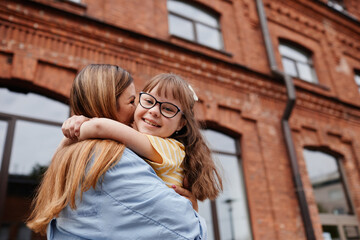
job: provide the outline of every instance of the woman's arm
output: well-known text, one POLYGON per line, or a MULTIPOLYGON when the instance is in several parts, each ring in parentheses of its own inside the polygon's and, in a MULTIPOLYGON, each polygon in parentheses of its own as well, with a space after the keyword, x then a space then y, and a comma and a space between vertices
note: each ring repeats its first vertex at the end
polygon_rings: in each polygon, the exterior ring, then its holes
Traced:
POLYGON ((117 121, 105 118, 95 118, 85 122, 81 125, 80 129, 80 133, 78 139, 81 140, 92 138, 109 139, 117 141, 122 143, 135 152, 141 156, 146 158, 154 162, 158 163, 162 163, 162 158, 158 153, 152 146, 147 136, 128 126, 117 121))

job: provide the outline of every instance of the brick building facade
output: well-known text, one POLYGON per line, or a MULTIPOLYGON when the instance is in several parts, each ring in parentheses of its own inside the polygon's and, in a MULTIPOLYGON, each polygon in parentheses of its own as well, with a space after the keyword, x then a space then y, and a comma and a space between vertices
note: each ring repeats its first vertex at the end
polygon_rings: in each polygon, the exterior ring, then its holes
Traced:
MULTIPOLYGON (((77 72, 84 66, 91 63, 105 63, 116 64, 128 70, 133 75, 138 91, 146 80, 161 72, 171 72, 181 75, 191 83, 200 100, 196 110, 197 117, 209 131, 209 143, 216 134, 235 143, 234 153, 212 147, 221 165, 223 156, 235 156, 237 169, 228 176, 227 184, 238 178, 241 184, 234 184, 240 189, 228 188, 224 194, 239 192, 241 206, 227 199, 228 208, 222 208, 220 201, 205 204, 202 211, 207 215, 212 239, 288 240, 293 239, 360 239, 359 227, 360 217, 360 2, 356 0, 191 0, 81 0, 77 1, 63 0, 2 0, 0 4, 0 89, 9 91, 0 93, 17 97, 23 93, 34 93, 66 104, 72 82, 77 72), (224 209, 229 209, 229 215, 224 215, 224 209)), ((22 223, 26 216, 32 191, 38 182, 26 178, 11 168, 16 149, 16 128, 19 121, 29 122, 57 127, 64 119, 45 120, 37 115, 23 116, 20 111, 13 113, 10 102, 1 102, 0 97, 0 148, 2 156, 0 174, 0 239, 32 239, 22 223)), ((42 109, 42 104, 30 106, 36 112, 42 109)))

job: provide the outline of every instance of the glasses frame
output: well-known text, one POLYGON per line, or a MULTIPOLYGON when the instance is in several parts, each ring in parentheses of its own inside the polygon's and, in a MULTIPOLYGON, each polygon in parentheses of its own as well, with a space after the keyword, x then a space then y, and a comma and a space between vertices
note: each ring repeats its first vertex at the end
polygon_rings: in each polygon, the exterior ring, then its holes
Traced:
POLYGON ((182 114, 184 114, 179 107, 172 103, 168 102, 161 102, 157 100, 154 96, 148 93, 144 92, 140 92, 139 95, 139 103, 142 107, 146 109, 150 109, 154 107, 155 106, 159 103, 159 110, 162 116, 166 117, 167 118, 173 118, 180 112, 182 114), (176 107, 177 111, 172 117, 165 116, 162 112, 162 110, 161 105, 165 103, 173 106, 176 107), (155 100, 155 103, 150 107, 146 107, 141 104, 141 96, 144 95, 149 95, 151 97, 155 100))

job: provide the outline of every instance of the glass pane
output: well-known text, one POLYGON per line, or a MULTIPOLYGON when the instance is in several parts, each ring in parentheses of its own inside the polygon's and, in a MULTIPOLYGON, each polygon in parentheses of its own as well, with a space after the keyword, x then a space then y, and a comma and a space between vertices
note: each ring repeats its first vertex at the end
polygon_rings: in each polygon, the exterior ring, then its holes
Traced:
POLYGON ((359 87, 360 85, 360 74, 355 74, 355 82, 356 82, 359 87))
POLYGON ((196 25, 197 31, 198 42, 204 45, 217 49, 222 49, 221 36, 218 30, 218 29, 211 28, 203 25, 202 24, 198 24, 196 25))
POLYGON ((282 62, 283 66, 285 72, 290 75, 295 77, 299 77, 298 76, 296 69, 295 62, 286 58, 282 58, 282 62))
POLYGON ((29 240, 33 239, 31 237, 32 233, 30 229, 23 223, 19 228, 19 230, 17 234, 17 238, 15 239, 20 240, 29 240))
POLYGON ((61 122, 68 118, 69 114, 69 109, 68 105, 62 103, 40 95, 32 93, 24 94, 10 91, 4 88, 0 88, 0 112, 24 116, 37 118, 41 118, 46 120, 57 121, 61 122))
POLYGON ((303 80, 305 80, 309 82, 316 82, 313 75, 312 70, 310 65, 297 62, 298 71, 300 76, 299 77, 303 80))
POLYGON ((310 180, 312 184, 315 197, 317 203, 318 209, 320 213, 328 213, 337 215, 346 214, 351 215, 352 211, 348 204, 346 193, 344 187, 342 178, 338 167, 337 160, 332 156, 319 151, 313 151, 304 149, 304 155, 307 169, 310 180))
POLYGON ((214 230, 213 225, 211 207, 211 203, 209 199, 206 200, 202 202, 199 201, 198 204, 199 210, 199 214, 205 219, 207 227, 208 236, 208 240, 214 240, 214 230))
POLYGON ((5 240, 9 239, 9 236, 10 228, 9 224, 2 224, 0 227, 0 238, 1 240, 5 240))
POLYGON ((218 219, 220 230, 221 239, 252 239, 250 230, 249 219, 247 209, 246 197, 244 189, 242 170, 237 157, 228 155, 214 154, 214 157, 221 161, 223 172, 222 178, 223 176, 224 191, 216 200, 218 219))
POLYGON ((282 44, 279 46, 279 50, 282 56, 285 56, 294 60, 300 61, 303 62, 308 62, 309 57, 304 53, 297 50, 292 47, 282 44))
POLYGON ((18 176, 22 175, 30 177, 35 177, 49 164, 54 153, 63 136, 60 126, 51 126, 37 123, 22 121, 18 121, 15 128, 15 134, 9 170, 9 174, 18 176))
POLYGON ((340 240, 340 237, 337 226, 333 226, 325 225, 327 226, 322 226, 323 230, 323 236, 324 240, 340 240))
POLYGON ((358 226, 344 226, 343 229, 344 227, 344 232, 347 239, 348 240, 353 240, 358 239, 356 240, 360 239, 360 235, 358 226))
POLYGON ((202 10, 193 6, 180 1, 170 0, 169 0, 167 5, 169 11, 176 13, 180 15, 188 18, 192 20, 204 23, 213 27, 218 27, 218 23, 217 18, 202 10))
POLYGON ((235 154, 237 153, 236 147, 234 139, 222 133, 207 129, 208 130, 202 130, 202 133, 206 139, 208 144, 212 151, 218 151, 235 154))
POLYGON ((4 151, 6 135, 7 133, 7 127, 8 123, 5 121, 1 121, 0 119, 0 172, 1 170, 2 160, 4 151))
POLYGON ((336 10, 341 12, 344 11, 344 8, 342 4, 342 1, 330 0, 328 2, 328 6, 332 7, 332 8, 336 9, 336 10))
POLYGON ((194 35, 194 31, 193 27, 192 22, 189 21, 178 17, 173 15, 169 15, 169 27, 170 33, 181 37, 186 39, 194 41, 195 40, 194 35))

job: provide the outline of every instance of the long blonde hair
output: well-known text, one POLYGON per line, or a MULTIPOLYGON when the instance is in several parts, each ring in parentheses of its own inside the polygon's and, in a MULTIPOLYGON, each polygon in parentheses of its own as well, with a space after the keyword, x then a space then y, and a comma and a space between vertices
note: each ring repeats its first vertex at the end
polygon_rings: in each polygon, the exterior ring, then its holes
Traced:
MULTIPOLYGON (((27 226, 34 231, 42 234, 46 234, 46 228, 51 219, 58 216, 62 209, 69 205, 72 209, 76 209, 76 197, 80 188, 80 200, 83 193, 92 187, 94 188, 104 173, 118 162, 123 152, 125 146, 117 142, 109 140, 85 140, 59 149, 54 155, 51 163, 43 178, 32 204, 33 210, 27 221, 27 226), (89 170, 85 169, 93 156, 94 162, 89 170)), ((128 72, 117 66, 102 64, 93 64, 85 67, 76 77, 73 83, 70 96, 70 105, 72 112, 76 115, 83 115, 89 117, 103 117, 118 120, 116 114, 118 110, 117 99, 123 92, 133 81, 132 77, 128 72)))
POLYGON ((179 141, 184 144, 186 153, 184 161, 185 178, 186 178, 189 184, 189 189, 198 200, 215 199, 223 188, 221 176, 217 170, 214 162, 211 156, 211 152, 203 138, 200 129, 199 122, 195 119, 194 110, 195 101, 193 89, 191 90, 188 83, 178 75, 168 73, 164 73, 156 76, 147 82, 143 90, 145 92, 151 92, 156 86, 158 95, 166 97, 169 95, 181 102, 183 117, 186 121, 185 125, 178 133, 174 133, 171 137, 179 141))

